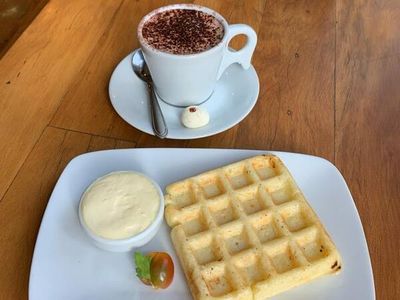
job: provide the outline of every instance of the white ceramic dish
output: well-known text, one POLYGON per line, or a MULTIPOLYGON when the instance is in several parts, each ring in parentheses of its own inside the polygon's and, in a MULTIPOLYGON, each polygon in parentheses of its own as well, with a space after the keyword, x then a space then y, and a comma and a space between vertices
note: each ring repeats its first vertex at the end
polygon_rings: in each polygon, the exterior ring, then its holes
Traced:
MULTIPOLYGON (((176 271, 173 283, 167 290, 156 291, 142 284, 136 277, 132 253, 114 253, 101 250, 93 245, 81 228, 78 217, 78 208, 80 196, 90 182, 104 174, 119 170, 136 170, 153 178, 163 188, 170 183, 215 167, 265 152, 250 150, 181 149, 129 149, 95 152, 82 155, 72 160, 65 169, 53 191, 43 218, 36 245, 32 263, 29 290, 30 300, 120 299, 190 299, 190 293, 169 238, 169 229, 164 222, 155 238, 140 250, 144 251, 161 250, 170 253, 175 263, 176 271)), ((361 223, 350 193, 340 173, 331 163, 321 158, 305 155, 272 151, 283 160, 331 235, 343 257, 343 270, 338 276, 327 276, 274 297, 275 300, 306 299, 338 300, 340 299, 371 300, 375 299, 374 283, 368 250, 361 223)))
MULTIPOLYGON (((157 190, 160 198, 160 203, 157 214, 155 218, 147 228, 143 231, 135 235, 128 238, 120 239, 107 239, 102 237, 98 235, 94 232, 87 226, 82 213, 82 203, 85 194, 87 190, 83 194, 80 201, 78 210, 79 220, 82 227, 88 236, 96 246, 102 249, 115 252, 126 252, 139 247, 143 246, 149 242, 157 233, 163 221, 164 209, 164 200, 163 193, 161 189, 157 183, 149 177, 141 173, 129 171, 130 173, 134 173, 141 176, 145 177, 148 181, 152 183, 157 190)), ((87 189, 89 189, 95 182, 99 180, 104 177, 100 177, 95 180, 87 189)), ((113 174, 122 172, 113 172, 113 174)), ((109 174, 105 174, 105 176, 112 174, 110 173, 109 174)))
MULTIPOLYGON (((232 64, 224 73, 219 80, 212 96, 202 106, 210 113, 210 123, 203 127, 195 129, 186 128, 181 124, 180 116, 183 109, 169 105, 160 100, 160 105, 167 123, 168 129, 168 134, 167 138, 174 139, 194 139, 213 135, 231 128, 245 118, 253 108, 257 100, 259 91, 259 82, 256 71, 252 65, 247 71, 237 64, 232 64)), ((151 122, 148 93, 145 83, 138 78, 134 73, 131 66, 131 53, 121 61, 112 74, 109 85, 109 95, 113 106, 116 111, 127 123, 140 130, 149 134, 154 135, 152 128, 151 122)))

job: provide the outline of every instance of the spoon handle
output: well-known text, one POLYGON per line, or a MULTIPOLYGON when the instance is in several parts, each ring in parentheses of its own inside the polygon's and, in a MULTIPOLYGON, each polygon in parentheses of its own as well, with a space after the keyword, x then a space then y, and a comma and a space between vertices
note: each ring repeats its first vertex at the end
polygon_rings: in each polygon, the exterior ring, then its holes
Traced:
POLYGON ((148 84, 148 86, 150 97, 150 105, 152 121, 153 130, 156 136, 162 139, 166 137, 168 133, 168 129, 160 106, 158 100, 157 96, 155 92, 152 84, 148 84))

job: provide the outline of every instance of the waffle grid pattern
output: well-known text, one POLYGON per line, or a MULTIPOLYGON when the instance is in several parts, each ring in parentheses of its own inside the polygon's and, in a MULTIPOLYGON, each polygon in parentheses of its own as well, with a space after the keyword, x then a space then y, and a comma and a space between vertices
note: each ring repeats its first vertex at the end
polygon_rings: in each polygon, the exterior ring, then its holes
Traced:
POLYGON ((275 156, 266 155, 255 157, 208 172, 168 186, 166 198, 166 220, 173 229, 171 235, 193 294, 196 299, 206 299, 224 297, 224 299, 263 299, 302 283, 320 275, 340 269, 339 256, 333 244, 315 214, 294 182, 283 163, 275 156))

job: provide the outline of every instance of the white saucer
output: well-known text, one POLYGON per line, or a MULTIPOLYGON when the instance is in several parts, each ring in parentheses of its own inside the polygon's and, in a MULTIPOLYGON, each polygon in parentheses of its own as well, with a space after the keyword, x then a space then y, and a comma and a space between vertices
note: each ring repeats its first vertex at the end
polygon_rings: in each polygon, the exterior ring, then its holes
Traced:
MULTIPOLYGON (((180 121, 180 116, 182 109, 167 104, 160 100, 160 105, 168 126, 168 134, 167 138, 176 139, 192 139, 204 137, 216 134, 231 128, 245 118, 252 109, 257 101, 259 90, 259 80, 253 65, 247 71, 237 64, 233 64, 227 69, 218 82, 215 90, 209 100, 202 104, 202 107, 206 108, 210 115, 210 123, 202 128, 194 129, 185 128, 180 121)), ((149 134, 154 135, 152 128, 150 116, 148 94, 146 86, 134 73, 131 66, 131 53, 120 62, 114 71, 111 77, 109 87, 109 93, 112 105, 118 114, 127 122, 134 127, 149 134)))

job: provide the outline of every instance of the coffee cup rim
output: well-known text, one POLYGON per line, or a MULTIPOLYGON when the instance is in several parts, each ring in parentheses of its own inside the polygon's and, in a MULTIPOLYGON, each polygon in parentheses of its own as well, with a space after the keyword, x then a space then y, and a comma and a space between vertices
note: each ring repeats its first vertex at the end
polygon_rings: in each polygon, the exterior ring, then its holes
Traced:
POLYGON ((141 47, 145 47, 149 51, 155 54, 180 59, 188 58, 193 57, 204 56, 213 53, 222 47, 225 43, 228 37, 228 24, 226 20, 217 12, 207 7, 195 4, 173 4, 171 5, 163 6, 156 9, 150 12, 143 17, 139 23, 137 30, 137 36, 141 47), (224 29, 224 35, 220 42, 211 48, 204 51, 198 53, 186 54, 176 54, 163 51, 156 49, 147 43, 142 34, 142 30, 144 25, 147 20, 156 14, 165 11, 174 9, 192 9, 204 12, 214 17, 223 25, 224 29))

